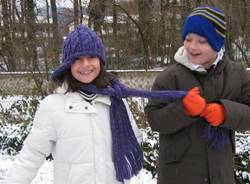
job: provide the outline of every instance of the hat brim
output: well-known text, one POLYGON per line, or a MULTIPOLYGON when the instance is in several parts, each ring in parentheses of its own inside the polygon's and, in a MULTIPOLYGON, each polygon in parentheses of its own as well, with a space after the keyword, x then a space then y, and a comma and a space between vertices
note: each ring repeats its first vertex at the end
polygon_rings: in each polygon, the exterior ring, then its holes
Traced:
POLYGON ((68 63, 63 63, 55 70, 53 72, 51 76, 52 79, 54 80, 60 78, 64 73, 65 75, 65 73, 70 67, 72 63, 70 62, 66 62, 68 63))

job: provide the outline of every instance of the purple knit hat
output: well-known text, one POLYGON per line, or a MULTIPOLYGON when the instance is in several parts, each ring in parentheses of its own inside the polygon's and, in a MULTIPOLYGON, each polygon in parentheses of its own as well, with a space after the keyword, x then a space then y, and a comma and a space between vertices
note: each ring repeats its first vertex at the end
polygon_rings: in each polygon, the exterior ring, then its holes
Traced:
POLYGON ((66 72, 79 56, 97 56, 100 60, 104 66, 106 62, 105 57, 105 51, 104 46, 101 40, 96 34, 96 33, 89 28, 83 25, 78 25, 67 37, 64 42, 63 49, 63 56, 61 65, 53 72, 51 78, 53 79, 57 79, 66 72))

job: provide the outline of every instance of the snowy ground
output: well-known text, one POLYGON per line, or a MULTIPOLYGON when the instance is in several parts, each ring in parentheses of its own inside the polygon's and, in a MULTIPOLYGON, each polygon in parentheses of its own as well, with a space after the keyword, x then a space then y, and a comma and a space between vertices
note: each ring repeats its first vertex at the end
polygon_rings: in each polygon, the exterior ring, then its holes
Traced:
MULTIPOLYGON (((50 161, 46 161, 40 169, 36 177, 33 181, 32 184, 53 184, 53 163, 50 161)), ((128 184, 156 184, 156 179, 152 179, 152 175, 147 171, 144 168, 136 177, 132 178, 131 182, 128 184)), ((14 159, 12 158, 1 155, 0 156, 0 184, 4 184, 4 180, 5 178, 9 168, 10 168, 14 161, 14 159)))

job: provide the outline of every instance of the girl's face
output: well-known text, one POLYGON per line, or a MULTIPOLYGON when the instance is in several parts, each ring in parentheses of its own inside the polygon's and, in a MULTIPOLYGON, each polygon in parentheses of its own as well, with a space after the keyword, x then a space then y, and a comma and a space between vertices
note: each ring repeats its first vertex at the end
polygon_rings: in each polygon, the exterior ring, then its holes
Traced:
POLYGON ((94 81, 99 74, 101 69, 100 62, 99 58, 94 56, 80 56, 71 66, 71 72, 73 77, 79 81, 83 83, 88 84, 94 81))
POLYGON ((190 62, 194 64, 198 64, 203 66, 208 69, 215 60, 217 56, 217 54, 212 48, 208 42, 206 38, 193 33, 188 33, 184 41, 184 48, 185 48, 187 52, 187 56, 190 62))

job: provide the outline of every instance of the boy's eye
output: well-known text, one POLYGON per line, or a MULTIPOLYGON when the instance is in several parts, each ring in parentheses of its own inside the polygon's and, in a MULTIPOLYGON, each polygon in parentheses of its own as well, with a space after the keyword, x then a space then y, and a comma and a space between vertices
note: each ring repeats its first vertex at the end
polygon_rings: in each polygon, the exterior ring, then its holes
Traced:
POLYGON ((190 42, 192 40, 190 38, 186 38, 185 40, 186 42, 190 42))

